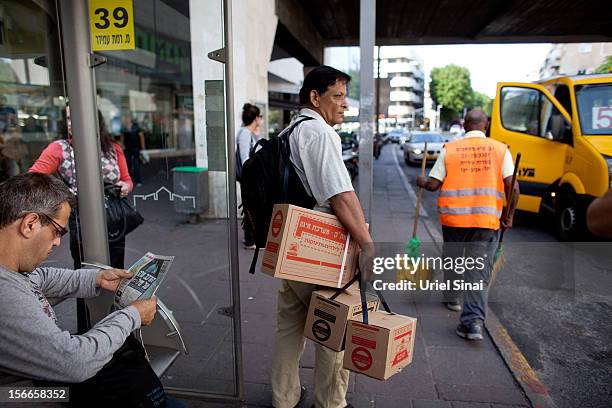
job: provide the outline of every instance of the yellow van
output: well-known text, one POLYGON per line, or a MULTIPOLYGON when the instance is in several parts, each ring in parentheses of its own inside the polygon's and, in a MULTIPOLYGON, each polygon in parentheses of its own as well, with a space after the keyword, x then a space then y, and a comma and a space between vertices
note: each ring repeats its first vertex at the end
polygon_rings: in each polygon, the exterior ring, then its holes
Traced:
POLYGON ((556 232, 561 240, 576 239, 585 228, 585 211, 590 202, 612 188, 612 74, 595 75, 561 76, 534 83, 499 83, 492 110, 490 136, 508 145, 514 156, 519 151, 522 155, 518 176, 521 192, 518 209, 535 213, 546 211, 554 214, 556 232))

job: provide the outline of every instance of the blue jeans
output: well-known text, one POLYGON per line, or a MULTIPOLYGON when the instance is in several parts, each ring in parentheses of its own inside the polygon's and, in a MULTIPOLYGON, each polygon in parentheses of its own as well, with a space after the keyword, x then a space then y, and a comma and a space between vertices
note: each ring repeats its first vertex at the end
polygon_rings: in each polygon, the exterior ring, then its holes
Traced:
POLYGON ((452 282, 462 280, 467 283, 483 283, 483 290, 467 290, 463 291, 449 290, 444 293, 444 301, 449 302, 459 302, 463 293, 463 309, 459 321, 466 326, 471 324, 485 321, 488 298, 488 292, 492 269, 499 238, 499 230, 495 230, 480 228, 460 228, 443 226, 443 233, 444 245, 443 256, 455 259, 463 257, 476 259, 480 258, 484 267, 480 268, 476 267, 461 272, 458 267, 459 263, 455 264, 455 270, 445 270, 445 280, 452 282))

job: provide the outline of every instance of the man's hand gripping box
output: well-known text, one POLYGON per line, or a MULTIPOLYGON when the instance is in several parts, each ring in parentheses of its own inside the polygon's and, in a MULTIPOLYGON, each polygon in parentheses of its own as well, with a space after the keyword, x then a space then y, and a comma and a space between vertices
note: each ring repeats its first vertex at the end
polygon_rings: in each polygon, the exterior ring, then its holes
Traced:
POLYGON ((276 204, 273 209, 271 222, 262 263, 262 272, 278 278, 316 284, 324 286, 339 288, 345 284, 354 276, 358 260, 358 247, 351 239, 350 235, 334 215, 307 209, 287 204, 276 204))

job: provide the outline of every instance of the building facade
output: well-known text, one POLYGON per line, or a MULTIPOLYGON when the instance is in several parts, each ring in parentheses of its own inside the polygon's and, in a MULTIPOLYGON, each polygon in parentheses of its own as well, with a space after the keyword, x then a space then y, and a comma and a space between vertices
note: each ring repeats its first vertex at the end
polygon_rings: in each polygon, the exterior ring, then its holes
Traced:
POLYGON ((591 73, 605 61, 606 57, 612 56, 612 43, 561 43, 559 44, 553 44, 540 70, 540 78, 542 79, 560 75, 568 75, 587 74, 591 73))
MULTIPOLYGON (((390 47, 381 47, 380 52, 380 78, 389 78, 390 87, 389 98, 389 104, 387 114, 387 118, 395 121, 395 123, 405 126, 414 126, 418 120, 422 118, 422 109, 424 101, 424 73, 422 60, 411 50, 406 51, 400 48, 390 47)), ((375 58, 375 68, 378 63, 378 57, 375 58)))

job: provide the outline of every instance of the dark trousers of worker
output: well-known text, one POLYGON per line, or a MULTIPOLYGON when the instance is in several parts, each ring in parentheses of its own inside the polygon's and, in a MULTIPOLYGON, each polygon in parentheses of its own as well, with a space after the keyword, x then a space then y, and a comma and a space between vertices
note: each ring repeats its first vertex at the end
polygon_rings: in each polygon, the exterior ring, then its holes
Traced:
POLYGON ((459 322, 468 325, 485 321, 489 287, 494 259, 498 244, 499 236, 499 230, 480 228, 463 228, 443 226, 444 251, 444 258, 450 257, 454 259, 455 269, 444 269, 445 282, 451 281, 451 290, 444 291, 444 302, 460 302, 463 295, 463 307, 459 322), (461 280, 467 283, 483 283, 483 290, 470 290, 460 291, 452 289, 452 283, 461 280), (471 268, 466 267, 465 260, 470 258, 477 261, 480 257, 481 261, 471 268))

